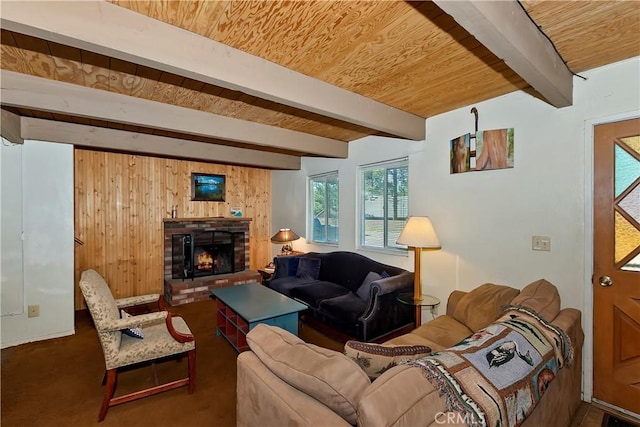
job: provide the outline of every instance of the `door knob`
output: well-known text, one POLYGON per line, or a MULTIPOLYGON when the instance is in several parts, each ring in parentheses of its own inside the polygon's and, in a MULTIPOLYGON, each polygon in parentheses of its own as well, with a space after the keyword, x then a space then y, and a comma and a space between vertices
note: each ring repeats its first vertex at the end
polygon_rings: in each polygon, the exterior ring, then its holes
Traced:
POLYGON ((599 279, 599 284, 604 287, 608 287, 613 285, 613 280, 608 276, 601 276, 599 279))

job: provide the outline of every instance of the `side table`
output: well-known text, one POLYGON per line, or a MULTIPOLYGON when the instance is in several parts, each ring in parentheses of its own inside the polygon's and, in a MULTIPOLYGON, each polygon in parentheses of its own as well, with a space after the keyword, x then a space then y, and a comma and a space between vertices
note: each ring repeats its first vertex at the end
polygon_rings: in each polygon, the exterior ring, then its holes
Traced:
POLYGON ((288 252, 281 252, 275 255, 278 257, 283 257, 296 256, 305 254, 305 252, 299 251, 292 251, 288 252))
POLYGON ((433 309, 440 305, 440 300, 433 296, 423 294, 421 300, 414 300, 414 293, 402 293, 397 296, 397 300, 403 304, 414 306, 416 309, 416 327, 418 327, 422 324, 421 320, 422 308, 425 307, 429 308, 432 312, 433 316, 433 309))
POLYGON ((258 271, 261 275, 261 283, 266 286, 266 281, 267 281, 272 278, 273 275, 275 271, 275 268, 264 268, 262 269, 258 269, 258 271))

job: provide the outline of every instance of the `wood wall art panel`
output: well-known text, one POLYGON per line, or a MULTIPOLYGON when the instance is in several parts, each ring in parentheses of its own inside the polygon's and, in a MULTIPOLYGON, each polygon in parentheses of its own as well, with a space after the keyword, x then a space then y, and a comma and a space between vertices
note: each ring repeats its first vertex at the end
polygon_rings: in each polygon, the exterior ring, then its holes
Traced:
MULTIPOLYGON (((77 284, 82 270, 93 268, 104 276, 116 298, 153 293, 163 294, 163 218, 169 217, 172 205, 177 205, 178 216, 186 218, 229 217, 231 207, 241 207, 244 217, 252 219, 250 227, 250 267, 256 269, 265 265, 271 258, 270 232, 271 228, 271 174, 269 170, 88 150, 75 149, 75 236, 85 244, 75 246, 75 276, 77 284), (191 201, 191 172, 226 174, 226 202, 191 201)), ((75 309, 83 309, 85 305, 82 295, 76 286, 75 309)))

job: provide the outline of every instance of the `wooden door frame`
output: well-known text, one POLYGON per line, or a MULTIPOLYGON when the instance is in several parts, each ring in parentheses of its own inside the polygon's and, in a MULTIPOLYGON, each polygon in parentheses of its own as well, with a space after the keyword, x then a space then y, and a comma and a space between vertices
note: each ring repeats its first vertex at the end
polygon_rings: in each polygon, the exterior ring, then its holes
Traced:
POLYGON ((591 402, 593 395, 593 303, 592 284, 594 247, 593 241, 594 235, 593 229, 594 225, 593 215, 594 203, 593 195, 594 187, 594 149, 595 145, 594 130, 596 126, 621 121, 640 118, 640 115, 637 110, 630 111, 593 119, 585 120, 584 132, 585 150, 585 193, 584 232, 584 280, 585 286, 582 319, 585 337, 583 349, 583 401, 591 402))

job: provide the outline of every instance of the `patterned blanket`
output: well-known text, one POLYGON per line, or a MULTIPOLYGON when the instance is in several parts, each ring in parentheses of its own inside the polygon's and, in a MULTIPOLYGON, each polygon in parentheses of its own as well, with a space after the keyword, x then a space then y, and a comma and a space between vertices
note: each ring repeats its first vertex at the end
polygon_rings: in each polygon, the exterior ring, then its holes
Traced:
POLYGON ((510 306, 497 321, 451 348, 407 363, 422 368, 426 376, 445 398, 449 410, 459 412, 469 426, 519 426, 533 410, 560 368, 571 365, 573 358, 573 351, 570 340, 562 330, 547 322, 532 310, 521 306, 510 306))

